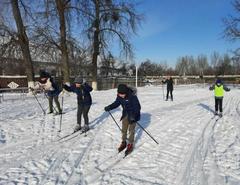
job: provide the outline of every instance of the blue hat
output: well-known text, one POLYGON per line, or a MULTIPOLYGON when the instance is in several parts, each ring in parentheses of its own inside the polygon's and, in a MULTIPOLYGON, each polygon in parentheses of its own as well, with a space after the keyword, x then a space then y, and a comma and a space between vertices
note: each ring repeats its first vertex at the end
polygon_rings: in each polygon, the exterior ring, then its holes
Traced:
POLYGON ((216 84, 221 84, 222 83, 221 79, 217 79, 216 84))

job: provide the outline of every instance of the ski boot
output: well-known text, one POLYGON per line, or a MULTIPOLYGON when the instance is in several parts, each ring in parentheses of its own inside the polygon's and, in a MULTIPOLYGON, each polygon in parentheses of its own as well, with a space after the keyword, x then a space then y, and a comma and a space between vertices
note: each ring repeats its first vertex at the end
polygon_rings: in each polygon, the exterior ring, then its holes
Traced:
POLYGON ((89 126, 85 124, 83 130, 83 132, 87 132, 89 130, 89 126))
POLYGON ((128 143, 127 148, 125 152, 125 156, 126 156, 133 151, 133 144, 129 144, 128 143))
POLYGON ((75 128, 74 127, 74 132, 76 132, 80 130, 81 130, 81 125, 77 124, 75 128))
POLYGON ((119 146, 118 151, 119 153, 126 148, 127 144, 126 141, 122 141, 121 145, 119 146))

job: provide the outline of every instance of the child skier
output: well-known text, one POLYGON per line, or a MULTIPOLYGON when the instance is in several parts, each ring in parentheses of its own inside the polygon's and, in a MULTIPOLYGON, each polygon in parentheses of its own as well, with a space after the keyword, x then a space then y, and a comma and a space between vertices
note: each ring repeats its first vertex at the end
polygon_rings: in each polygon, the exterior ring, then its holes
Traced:
POLYGON ((76 77, 73 85, 69 86, 66 84, 64 84, 63 88, 66 90, 70 92, 73 92, 77 94, 78 109, 77 110, 77 124, 74 130, 74 132, 81 130, 81 120, 82 114, 83 114, 85 125, 84 123, 84 127, 83 131, 85 132, 89 130, 89 124, 88 113, 92 104, 92 99, 90 93, 92 91, 92 87, 87 84, 88 83, 83 83, 83 79, 79 77, 76 77))
POLYGON ((167 79, 162 81, 162 83, 166 84, 165 83, 167 84, 167 90, 166 101, 168 101, 169 94, 170 92, 172 102, 173 100, 173 93, 172 95, 173 89, 173 80, 171 76, 168 76, 167 79))
POLYGON ((58 99, 59 93, 60 95, 60 90, 58 86, 51 76, 50 75, 50 74, 45 71, 40 71, 40 79, 38 84, 33 88, 31 89, 34 90, 39 89, 43 89, 45 94, 46 91, 48 97, 49 105, 49 114, 53 113, 53 100, 54 100, 58 110, 59 111, 55 114, 62 114, 62 109, 60 108, 60 104, 58 99))
POLYGON ((215 84, 210 87, 209 90, 214 90, 215 100, 215 115, 218 115, 218 110, 220 110, 219 116, 222 117, 222 106, 224 94, 224 91, 230 91, 230 89, 225 86, 220 79, 217 79, 215 84))
POLYGON ((134 140, 136 122, 140 120, 140 111, 141 107, 139 101, 137 97, 134 93, 133 90, 128 87, 124 84, 120 84, 118 87, 117 92, 117 97, 115 101, 111 104, 105 107, 104 109, 105 111, 109 111, 116 108, 121 105, 123 109, 122 112, 122 118, 121 116, 122 124, 122 140, 121 144, 118 149, 119 153, 120 152, 126 148, 125 155, 128 155, 131 151, 132 153, 134 140), (126 141, 127 139, 127 132, 129 129, 129 136, 128 140, 129 142, 128 145, 126 141))

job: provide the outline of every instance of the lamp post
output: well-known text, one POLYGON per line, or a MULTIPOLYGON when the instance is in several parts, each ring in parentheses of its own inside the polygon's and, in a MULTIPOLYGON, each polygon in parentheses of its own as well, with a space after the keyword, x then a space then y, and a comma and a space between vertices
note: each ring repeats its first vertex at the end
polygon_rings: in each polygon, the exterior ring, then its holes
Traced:
POLYGON ((135 64, 136 70, 136 78, 135 85, 137 89, 138 86, 138 68, 137 64, 135 64))

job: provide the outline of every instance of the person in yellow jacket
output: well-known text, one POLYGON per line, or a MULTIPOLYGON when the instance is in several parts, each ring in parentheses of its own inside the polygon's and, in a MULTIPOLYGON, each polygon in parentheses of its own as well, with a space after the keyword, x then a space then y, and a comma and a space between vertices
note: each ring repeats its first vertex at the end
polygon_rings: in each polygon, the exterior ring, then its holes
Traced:
POLYGON ((230 89, 224 85, 223 84, 221 80, 219 79, 217 79, 215 84, 210 87, 209 90, 214 90, 215 100, 215 115, 220 115, 218 116, 222 117, 222 106, 224 94, 224 91, 230 91, 230 89), (218 110, 220 111, 218 114, 218 110))

